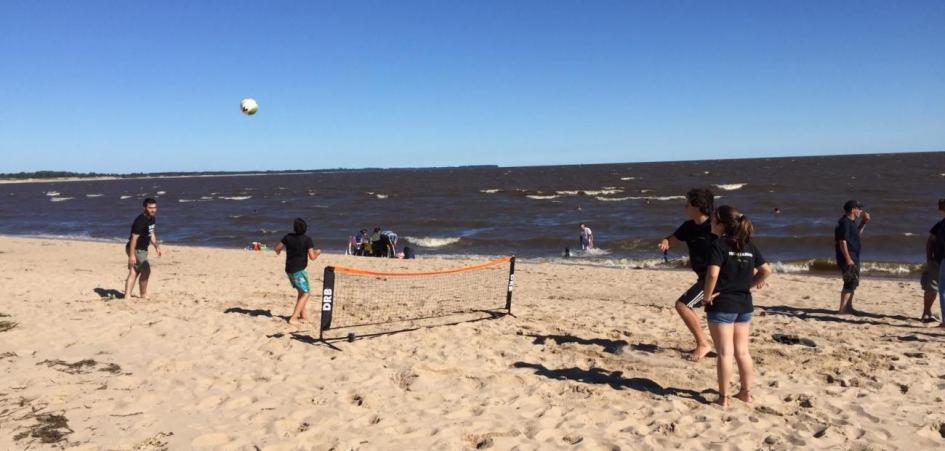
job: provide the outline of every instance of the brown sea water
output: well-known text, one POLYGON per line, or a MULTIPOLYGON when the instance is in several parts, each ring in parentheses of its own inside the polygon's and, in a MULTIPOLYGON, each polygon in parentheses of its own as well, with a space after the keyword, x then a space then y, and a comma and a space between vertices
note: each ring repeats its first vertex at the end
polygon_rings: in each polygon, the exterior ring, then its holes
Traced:
MULTIPOLYGON (((159 199, 158 236, 167 243, 241 248, 254 240, 272 244, 290 229, 293 217, 305 218, 317 246, 328 252, 343 252, 349 235, 376 225, 398 233, 401 245, 415 248, 418 254, 510 255, 539 259, 560 258, 564 247, 577 248, 578 225, 584 221, 593 228, 600 250, 590 255, 576 254, 576 262, 620 266, 658 266, 664 257, 656 249, 656 242, 685 220, 683 194, 691 187, 709 187, 719 196, 716 205, 732 204, 750 216, 756 227, 756 241, 769 260, 782 262, 781 269, 799 271, 828 269, 833 256, 832 232, 846 199, 863 201, 873 218, 863 237, 863 258, 869 270, 892 273, 908 273, 924 260, 924 245, 930 227, 943 216, 936 210, 936 200, 945 197, 945 152, 896 154, 534 167, 485 167, 338 171, 316 171, 305 174, 133 179, 0 185, 0 234, 70 237, 124 241, 145 196, 159 199)), ((672 261, 686 255, 685 249, 675 247, 667 257, 672 261)))

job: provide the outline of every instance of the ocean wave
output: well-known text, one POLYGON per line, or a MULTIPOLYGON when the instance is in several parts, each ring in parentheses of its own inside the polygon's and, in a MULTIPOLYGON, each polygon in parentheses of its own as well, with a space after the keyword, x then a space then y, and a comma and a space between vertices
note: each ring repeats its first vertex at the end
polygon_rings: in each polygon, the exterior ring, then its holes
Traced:
MULTIPOLYGON (((821 259, 817 259, 778 261, 771 264, 772 268, 775 272, 786 273, 834 272, 838 272, 838 267, 835 261, 831 259, 821 259)), ((866 274, 896 276, 903 276, 920 273, 925 268, 923 264, 891 262, 871 261, 861 262, 861 273, 866 274)))
POLYGON ((157 190, 156 195, 160 196, 161 195, 165 195, 166 193, 166 191, 158 191, 157 190))
POLYGON ((555 199, 561 196, 557 195, 526 195, 527 198, 535 200, 544 200, 555 199))
POLYGON ((480 189, 479 192, 487 194, 493 194, 498 192, 502 190, 500 189, 494 188, 490 188, 488 189, 480 189))
POLYGON ((90 198, 94 198, 101 197, 104 195, 102 194, 95 193, 93 194, 86 194, 86 197, 90 198))
POLYGON ((50 201, 55 202, 61 202, 71 200, 75 198, 73 197, 52 197, 51 196, 50 201))
POLYGON ((559 191, 555 191, 556 194, 561 195, 572 196, 577 195, 582 192, 578 190, 563 190, 559 191))
POLYGON ((384 194, 378 193, 374 196, 378 199, 385 199, 389 198, 389 196, 388 194, 384 194))
POLYGON ((133 197, 132 195, 122 195, 121 194, 120 199, 123 200, 133 197))
POLYGON ((448 246, 456 243, 460 241, 461 237, 418 237, 404 236, 403 239, 418 246, 428 248, 434 248, 448 246))
POLYGON ((606 188, 598 190, 585 190, 582 192, 586 195, 591 196, 610 195, 620 193, 624 191, 621 189, 609 189, 606 188))
POLYGON ((57 191, 49 191, 44 194, 47 196, 52 197, 56 196, 60 196, 61 193, 57 191))
POLYGON ((201 196, 200 199, 203 200, 211 200, 214 198, 211 196, 201 196))
POLYGON ((625 181, 635 180, 635 177, 629 176, 625 177, 621 177, 620 180, 625 181))
POLYGON ((712 185, 722 190, 729 191, 737 190, 747 185, 747 183, 736 183, 732 184, 718 184, 712 185))
POLYGON ((229 200, 240 201, 249 199, 253 197, 254 196, 248 195, 244 196, 220 196, 219 199, 229 200))
POLYGON ((616 197, 604 197, 598 196, 594 199, 607 202, 608 201, 614 202, 613 201, 639 200, 656 201, 664 201, 685 199, 685 196, 638 196, 616 197))
POLYGON ((199 200, 187 199, 178 199, 178 202, 181 203, 187 203, 196 202, 199 200))

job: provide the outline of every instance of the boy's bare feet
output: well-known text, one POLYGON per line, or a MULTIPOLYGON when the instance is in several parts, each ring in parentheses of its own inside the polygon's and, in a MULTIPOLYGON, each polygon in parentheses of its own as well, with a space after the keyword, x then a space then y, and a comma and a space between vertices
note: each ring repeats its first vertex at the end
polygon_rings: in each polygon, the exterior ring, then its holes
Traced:
POLYGON ((713 403, 723 408, 727 408, 729 404, 729 401, 728 396, 720 395, 719 398, 713 403))
POLYGON ((700 360, 706 356, 711 350, 711 346, 707 345, 699 345, 689 354, 688 360, 692 362, 696 362, 700 360))
POLYGON ((297 318, 293 318, 295 317, 288 319, 288 324, 292 326, 300 326, 301 324, 300 320, 297 318))
POLYGON ((733 396, 746 403, 749 403, 753 401, 750 391, 741 390, 736 394, 733 396))

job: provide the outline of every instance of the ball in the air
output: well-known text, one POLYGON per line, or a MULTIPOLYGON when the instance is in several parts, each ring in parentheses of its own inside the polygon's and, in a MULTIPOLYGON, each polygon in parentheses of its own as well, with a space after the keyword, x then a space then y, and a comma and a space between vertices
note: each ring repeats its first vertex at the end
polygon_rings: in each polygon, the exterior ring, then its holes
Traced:
POLYGON ((250 116, 255 114, 258 110, 258 104, 254 99, 250 98, 245 98, 240 101, 240 108, 243 113, 250 116))

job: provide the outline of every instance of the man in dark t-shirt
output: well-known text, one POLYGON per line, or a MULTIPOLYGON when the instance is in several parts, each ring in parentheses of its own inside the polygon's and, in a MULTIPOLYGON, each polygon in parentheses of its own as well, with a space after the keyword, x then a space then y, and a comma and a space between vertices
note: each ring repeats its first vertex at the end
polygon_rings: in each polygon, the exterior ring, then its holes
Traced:
POLYGON ((125 251, 128 258, 128 267, 129 271, 126 281, 124 297, 131 297, 135 282, 138 281, 140 298, 146 298, 149 278, 151 272, 148 260, 148 250, 150 245, 154 246, 158 256, 163 256, 155 233, 156 225, 155 217, 157 209, 156 199, 148 198, 143 201, 143 211, 134 221, 131 228, 129 239, 125 247, 125 251))
POLYGON ((709 189, 692 189, 687 193, 686 214, 690 219, 681 224, 674 233, 663 239, 658 246, 663 253, 667 252, 673 243, 684 243, 688 246, 690 266, 697 276, 697 281, 681 296, 676 301, 675 308, 696 341, 696 347, 691 353, 689 359, 693 361, 697 361, 704 357, 711 349, 711 345, 702 329, 700 320, 693 309, 702 305, 703 297, 704 277, 707 269, 708 259, 708 253, 716 237, 712 234, 710 218, 714 204, 714 195, 709 189))
MULTIPOLYGON (((927 263, 922 275, 921 284, 924 291, 924 304, 921 320, 927 322, 935 321, 931 311, 931 307, 937 295, 940 299, 942 327, 945 327, 945 300, 941 294, 945 289, 945 273, 942 269, 945 258, 945 219, 942 219, 931 228, 926 244, 927 263)), ((945 216, 945 198, 938 200, 938 211, 945 216)))
POLYGON ((834 232, 835 238, 835 246, 837 263, 842 275, 843 285, 838 313, 843 314, 855 314, 853 307, 853 295, 859 283, 860 271, 861 236, 866 225, 870 220, 869 213, 864 212, 862 204, 854 200, 849 200, 844 205, 844 215, 839 220, 834 232), (859 225, 855 221, 862 216, 859 225))
POLYGON ((309 260, 314 260, 320 255, 320 250, 315 249, 311 238, 306 235, 307 225, 303 219, 295 218, 293 225, 293 233, 286 234, 274 248, 274 252, 278 255, 286 249, 285 271, 291 284, 297 291, 297 301, 293 313, 288 319, 289 324, 297 326, 309 319, 305 307, 310 295, 310 285, 306 268, 309 260))

